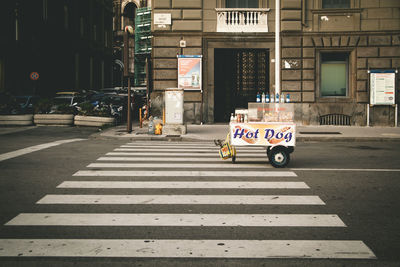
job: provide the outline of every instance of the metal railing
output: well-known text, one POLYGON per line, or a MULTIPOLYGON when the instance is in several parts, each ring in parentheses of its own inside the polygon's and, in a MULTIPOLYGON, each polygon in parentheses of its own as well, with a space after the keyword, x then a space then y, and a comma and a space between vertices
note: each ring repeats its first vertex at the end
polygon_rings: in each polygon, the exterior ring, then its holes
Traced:
POLYGON ((351 117, 347 115, 341 114, 329 114, 321 116, 320 117, 320 125, 342 125, 349 126, 351 125, 350 122, 351 117))

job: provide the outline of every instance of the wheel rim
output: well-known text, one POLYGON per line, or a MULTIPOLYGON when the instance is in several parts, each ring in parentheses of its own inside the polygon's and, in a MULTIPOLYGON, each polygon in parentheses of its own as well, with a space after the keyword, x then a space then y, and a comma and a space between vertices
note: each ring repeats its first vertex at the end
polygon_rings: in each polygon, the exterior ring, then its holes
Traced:
POLYGON ((274 155, 274 160, 275 162, 280 164, 284 162, 285 160, 285 155, 281 152, 277 153, 274 155))

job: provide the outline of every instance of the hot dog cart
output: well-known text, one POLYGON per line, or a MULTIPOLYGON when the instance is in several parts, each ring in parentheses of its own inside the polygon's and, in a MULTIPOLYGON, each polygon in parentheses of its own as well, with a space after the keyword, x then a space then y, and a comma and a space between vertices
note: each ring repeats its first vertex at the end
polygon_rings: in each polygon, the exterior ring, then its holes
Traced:
POLYGON ((230 135, 229 143, 233 151, 231 158, 234 163, 237 157, 235 147, 244 146, 259 146, 266 147, 266 152, 271 165, 277 168, 283 168, 290 162, 290 155, 294 150, 295 142, 296 126, 294 122, 294 108, 292 103, 248 103, 248 110, 236 110, 235 115, 231 118, 229 135, 230 135))

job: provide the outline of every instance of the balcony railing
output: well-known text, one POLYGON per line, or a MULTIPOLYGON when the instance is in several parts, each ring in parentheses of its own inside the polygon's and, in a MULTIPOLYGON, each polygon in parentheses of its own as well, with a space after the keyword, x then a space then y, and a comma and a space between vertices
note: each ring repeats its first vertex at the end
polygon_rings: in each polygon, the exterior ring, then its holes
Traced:
POLYGON ((268 13, 270 9, 260 8, 249 8, 245 9, 239 8, 216 8, 217 16, 217 32, 268 32, 268 13))

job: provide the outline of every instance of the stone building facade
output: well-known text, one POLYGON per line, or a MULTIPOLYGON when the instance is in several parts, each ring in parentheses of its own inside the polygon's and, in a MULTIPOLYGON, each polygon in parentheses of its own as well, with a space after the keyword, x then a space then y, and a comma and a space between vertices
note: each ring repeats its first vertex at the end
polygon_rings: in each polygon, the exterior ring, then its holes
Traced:
MULTIPOLYGON (((322 117, 331 115, 347 117, 349 125, 366 125, 370 89, 368 69, 395 70, 400 68, 400 0, 281 0, 281 91, 294 103, 296 112, 295 119, 298 124, 320 124, 322 117)), ((185 120, 189 123, 209 123, 226 121, 235 108, 244 107, 245 102, 255 101, 256 92, 274 93, 275 65, 275 0, 250 0, 246 1, 224 0, 152 0, 153 14, 171 14, 171 25, 152 25, 153 39, 153 49, 152 53, 153 73, 152 111, 157 114, 162 111, 163 93, 164 88, 177 87, 177 55, 203 55, 202 76, 203 91, 185 91, 185 120), (180 47, 180 40, 186 41, 186 46, 180 47)), ((394 125, 395 109, 391 106, 375 106, 370 109, 370 124, 375 125, 394 125)), ((396 74, 396 103, 398 103, 399 81, 400 74, 396 74)))

